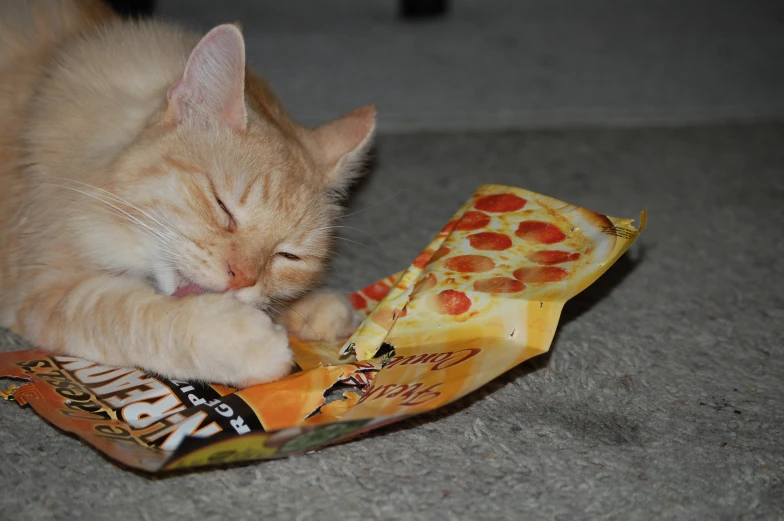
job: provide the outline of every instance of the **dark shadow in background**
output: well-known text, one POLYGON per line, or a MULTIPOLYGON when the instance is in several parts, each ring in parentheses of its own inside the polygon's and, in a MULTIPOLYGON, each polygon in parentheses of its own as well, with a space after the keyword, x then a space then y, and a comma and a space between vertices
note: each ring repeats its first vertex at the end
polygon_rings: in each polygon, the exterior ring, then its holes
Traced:
POLYGON ((110 6, 122 16, 140 18, 149 17, 153 15, 155 8, 155 0, 105 0, 110 6))
MULTIPOLYGON (((422 20, 430 20, 443 17, 447 14, 449 6, 449 0, 398 0, 398 13, 400 18, 407 21, 422 20)), ((118 13, 124 16, 141 18, 153 16, 155 8, 155 0, 106 0, 118 13)))

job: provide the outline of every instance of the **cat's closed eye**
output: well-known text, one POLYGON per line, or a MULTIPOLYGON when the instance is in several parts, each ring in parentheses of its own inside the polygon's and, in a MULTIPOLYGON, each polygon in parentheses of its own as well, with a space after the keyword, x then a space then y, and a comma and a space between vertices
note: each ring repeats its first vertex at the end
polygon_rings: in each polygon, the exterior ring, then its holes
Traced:
POLYGON ((278 255, 292 261, 299 261, 302 259, 301 258, 293 254, 286 252, 277 252, 277 256, 278 255))
POLYGON ((220 208, 229 218, 229 222, 227 228, 229 231, 233 231, 236 229, 237 225, 236 221, 231 213, 220 198, 216 196, 215 198, 217 203, 220 208))

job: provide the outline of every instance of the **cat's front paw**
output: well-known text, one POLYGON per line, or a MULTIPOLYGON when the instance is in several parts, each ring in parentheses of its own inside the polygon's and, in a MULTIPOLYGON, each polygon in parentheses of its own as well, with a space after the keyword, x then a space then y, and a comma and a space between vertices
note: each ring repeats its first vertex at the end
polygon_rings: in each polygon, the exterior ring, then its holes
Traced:
POLYGON ((190 336, 196 351, 194 357, 202 379, 213 382, 245 387, 277 380, 289 374, 294 366, 285 328, 273 322, 267 314, 228 295, 204 294, 192 298, 191 304, 194 312, 189 322, 190 336))
POLYGON ((355 330, 359 323, 359 319, 345 296, 336 292, 330 291, 317 291, 302 298, 294 303, 282 314, 281 321, 286 327, 290 333, 304 340, 315 340, 332 341, 348 337, 355 330))

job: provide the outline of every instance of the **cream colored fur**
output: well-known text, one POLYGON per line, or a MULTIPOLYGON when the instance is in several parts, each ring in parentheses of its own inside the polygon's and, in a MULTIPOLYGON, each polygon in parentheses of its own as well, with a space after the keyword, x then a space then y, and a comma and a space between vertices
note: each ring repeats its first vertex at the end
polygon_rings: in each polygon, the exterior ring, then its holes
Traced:
POLYGON ((246 385, 280 378, 293 367, 284 324, 303 337, 333 338, 349 332, 355 320, 344 298, 330 293, 307 294, 318 282, 329 257, 338 196, 347 186, 372 137, 375 111, 368 107, 312 130, 294 124, 266 85, 245 68, 244 42, 236 26, 219 26, 203 38, 163 24, 120 21, 98 2, 72 0, 0 1, 0 292, 0 322, 41 347, 114 365, 135 366, 170 377, 246 385), (208 293, 175 298, 175 290, 194 282, 208 293), (266 312, 279 305, 287 306, 279 326, 266 312))

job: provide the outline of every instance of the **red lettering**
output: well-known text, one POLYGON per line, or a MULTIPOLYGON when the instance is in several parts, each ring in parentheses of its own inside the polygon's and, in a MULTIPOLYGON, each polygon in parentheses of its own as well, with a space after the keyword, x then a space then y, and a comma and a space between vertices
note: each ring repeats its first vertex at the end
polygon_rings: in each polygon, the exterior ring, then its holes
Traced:
POLYGON ((429 363, 439 364, 444 361, 445 361, 450 358, 453 354, 452 352, 448 352, 446 353, 437 353, 432 355, 432 359, 428 361, 431 362, 429 363))
POLYGON ((452 357, 436 364, 430 369, 434 371, 440 370, 455 366, 479 354, 481 350, 477 348, 468 349, 456 352, 452 355, 458 355, 465 352, 465 356, 456 361, 452 357), (447 362, 454 362, 447 365, 442 365, 447 362))
POLYGON ((372 397, 374 400, 381 397, 385 396, 390 390, 397 386, 394 384, 390 384, 386 385, 377 387, 372 385, 368 388, 357 403, 357 405, 367 400, 372 397))
POLYGON ((398 385, 396 390, 388 394, 387 397, 390 398, 401 396, 405 399, 411 398, 414 394, 423 384, 421 383, 417 383, 415 384, 402 384, 398 385))
POLYGON ((441 395, 441 393, 433 390, 442 384, 440 382, 424 389, 424 383, 416 383, 412 384, 389 384, 382 386, 376 388, 372 387, 368 389, 359 401, 358 404, 370 399, 376 400, 380 398, 384 398, 391 399, 398 398, 402 399, 400 405, 405 406, 414 406, 423 404, 441 395))
POLYGON ((402 365, 413 365, 425 363, 428 358, 429 358, 430 354, 423 354, 419 355, 414 355, 409 357, 400 364, 402 365))
POLYGON ((434 364, 431 370, 435 371, 445 369, 459 364, 479 354, 482 351, 476 347, 456 352, 436 353, 430 353, 405 356, 396 356, 389 360, 383 368, 390 369, 398 365, 434 364))
POLYGON ((391 368, 393 367, 403 360, 406 357, 399 356, 395 356, 386 363, 384 367, 387 368, 391 368))
POLYGON ((401 403, 401 405, 406 406, 414 406, 423 404, 431 400, 436 398, 442 394, 432 390, 441 385, 441 383, 437 383, 426 389, 417 393, 412 399, 409 399, 401 403))

